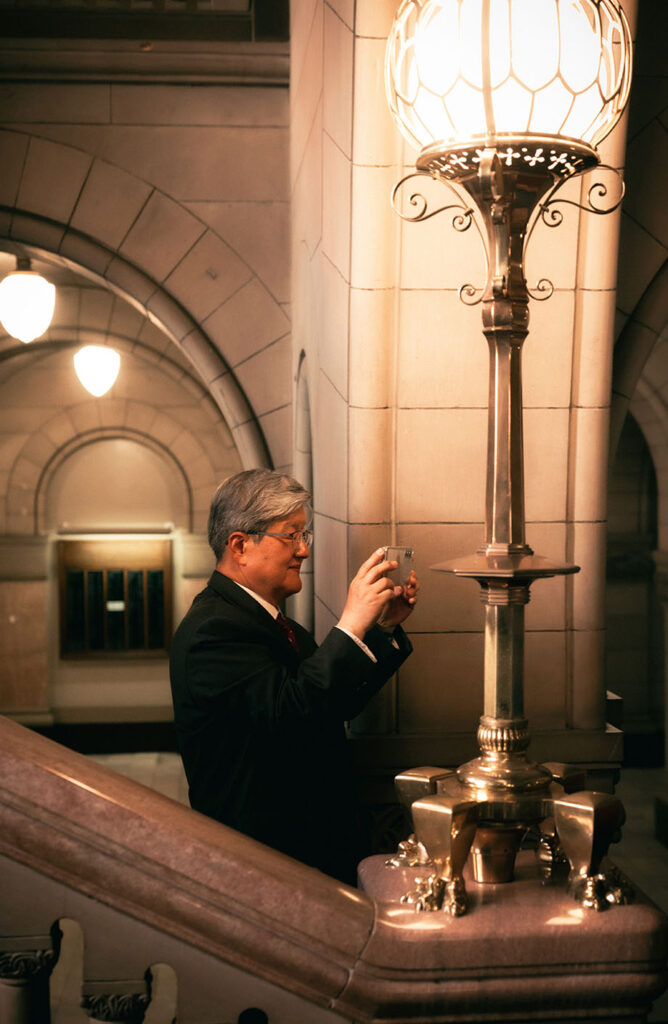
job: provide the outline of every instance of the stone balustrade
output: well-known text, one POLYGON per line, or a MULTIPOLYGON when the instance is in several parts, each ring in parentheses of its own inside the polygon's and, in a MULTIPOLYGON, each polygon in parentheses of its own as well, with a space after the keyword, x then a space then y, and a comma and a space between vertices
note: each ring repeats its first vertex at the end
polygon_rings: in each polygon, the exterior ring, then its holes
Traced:
POLYGON ((66 915, 80 922, 101 971, 112 957, 115 973, 92 977, 138 977, 117 972, 139 957, 172 965, 178 978, 180 1024, 197 1024, 204 1020, 232 1021, 243 1007, 262 1006, 272 1024, 356 1022, 496 1022, 512 1012, 512 1020, 565 1022, 583 1017, 619 1024, 640 1024, 666 983, 667 934, 665 917, 641 896, 635 906, 614 907, 601 915, 581 909, 564 893, 543 894, 529 864, 520 882, 475 890, 472 913, 456 920, 443 913, 420 914, 398 901, 399 892, 390 870, 364 892, 339 883, 5 719, 0 719, 0 872, 4 926, 47 932, 51 922, 66 915), (210 999, 217 999, 217 1016, 211 1014, 210 999), (209 1001, 205 1017, 203 989, 209 1001))

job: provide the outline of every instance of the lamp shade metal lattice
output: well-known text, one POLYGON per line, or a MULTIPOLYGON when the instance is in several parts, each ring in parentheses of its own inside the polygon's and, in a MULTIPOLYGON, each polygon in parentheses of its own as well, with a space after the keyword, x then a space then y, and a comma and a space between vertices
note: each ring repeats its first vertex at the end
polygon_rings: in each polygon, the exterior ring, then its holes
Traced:
POLYGON ((442 148, 456 147, 467 141, 489 142, 507 136, 534 136, 576 140, 594 147, 612 130, 627 103, 631 74, 631 38, 627 20, 615 0, 404 0, 398 11, 388 41, 386 61, 386 85, 392 113, 408 142, 421 148, 438 144, 442 148))

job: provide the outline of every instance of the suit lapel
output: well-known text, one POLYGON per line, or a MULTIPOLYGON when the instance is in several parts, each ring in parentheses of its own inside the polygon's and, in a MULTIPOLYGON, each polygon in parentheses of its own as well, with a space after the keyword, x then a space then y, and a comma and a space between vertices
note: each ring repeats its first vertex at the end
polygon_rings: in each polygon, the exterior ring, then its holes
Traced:
POLYGON ((211 576, 207 585, 219 596, 245 613, 245 617, 249 617, 256 627, 261 627, 284 657, 287 655, 291 662, 298 663, 303 655, 295 651, 284 631, 277 624, 271 614, 250 595, 232 580, 216 570, 211 576))

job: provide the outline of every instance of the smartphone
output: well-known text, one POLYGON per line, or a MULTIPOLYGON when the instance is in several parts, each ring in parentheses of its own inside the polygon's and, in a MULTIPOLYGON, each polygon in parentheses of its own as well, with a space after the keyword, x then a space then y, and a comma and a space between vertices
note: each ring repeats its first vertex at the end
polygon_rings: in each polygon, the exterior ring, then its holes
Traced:
POLYGON ((395 582, 396 585, 402 585, 407 583, 410 573, 414 566, 413 562, 414 556, 414 549, 410 547, 400 546, 385 546, 384 551, 385 559, 398 562, 398 569, 387 571, 386 575, 395 582))

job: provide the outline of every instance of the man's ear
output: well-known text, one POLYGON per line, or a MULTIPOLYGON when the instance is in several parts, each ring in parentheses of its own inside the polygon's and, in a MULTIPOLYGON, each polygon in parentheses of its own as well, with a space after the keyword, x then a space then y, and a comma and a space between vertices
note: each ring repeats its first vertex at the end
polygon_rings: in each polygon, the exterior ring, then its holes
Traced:
POLYGON ((240 531, 236 531, 228 536, 227 550, 236 563, 240 563, 244 558, 244 554, 245 544, 249 539, 246 533, 240 531))

